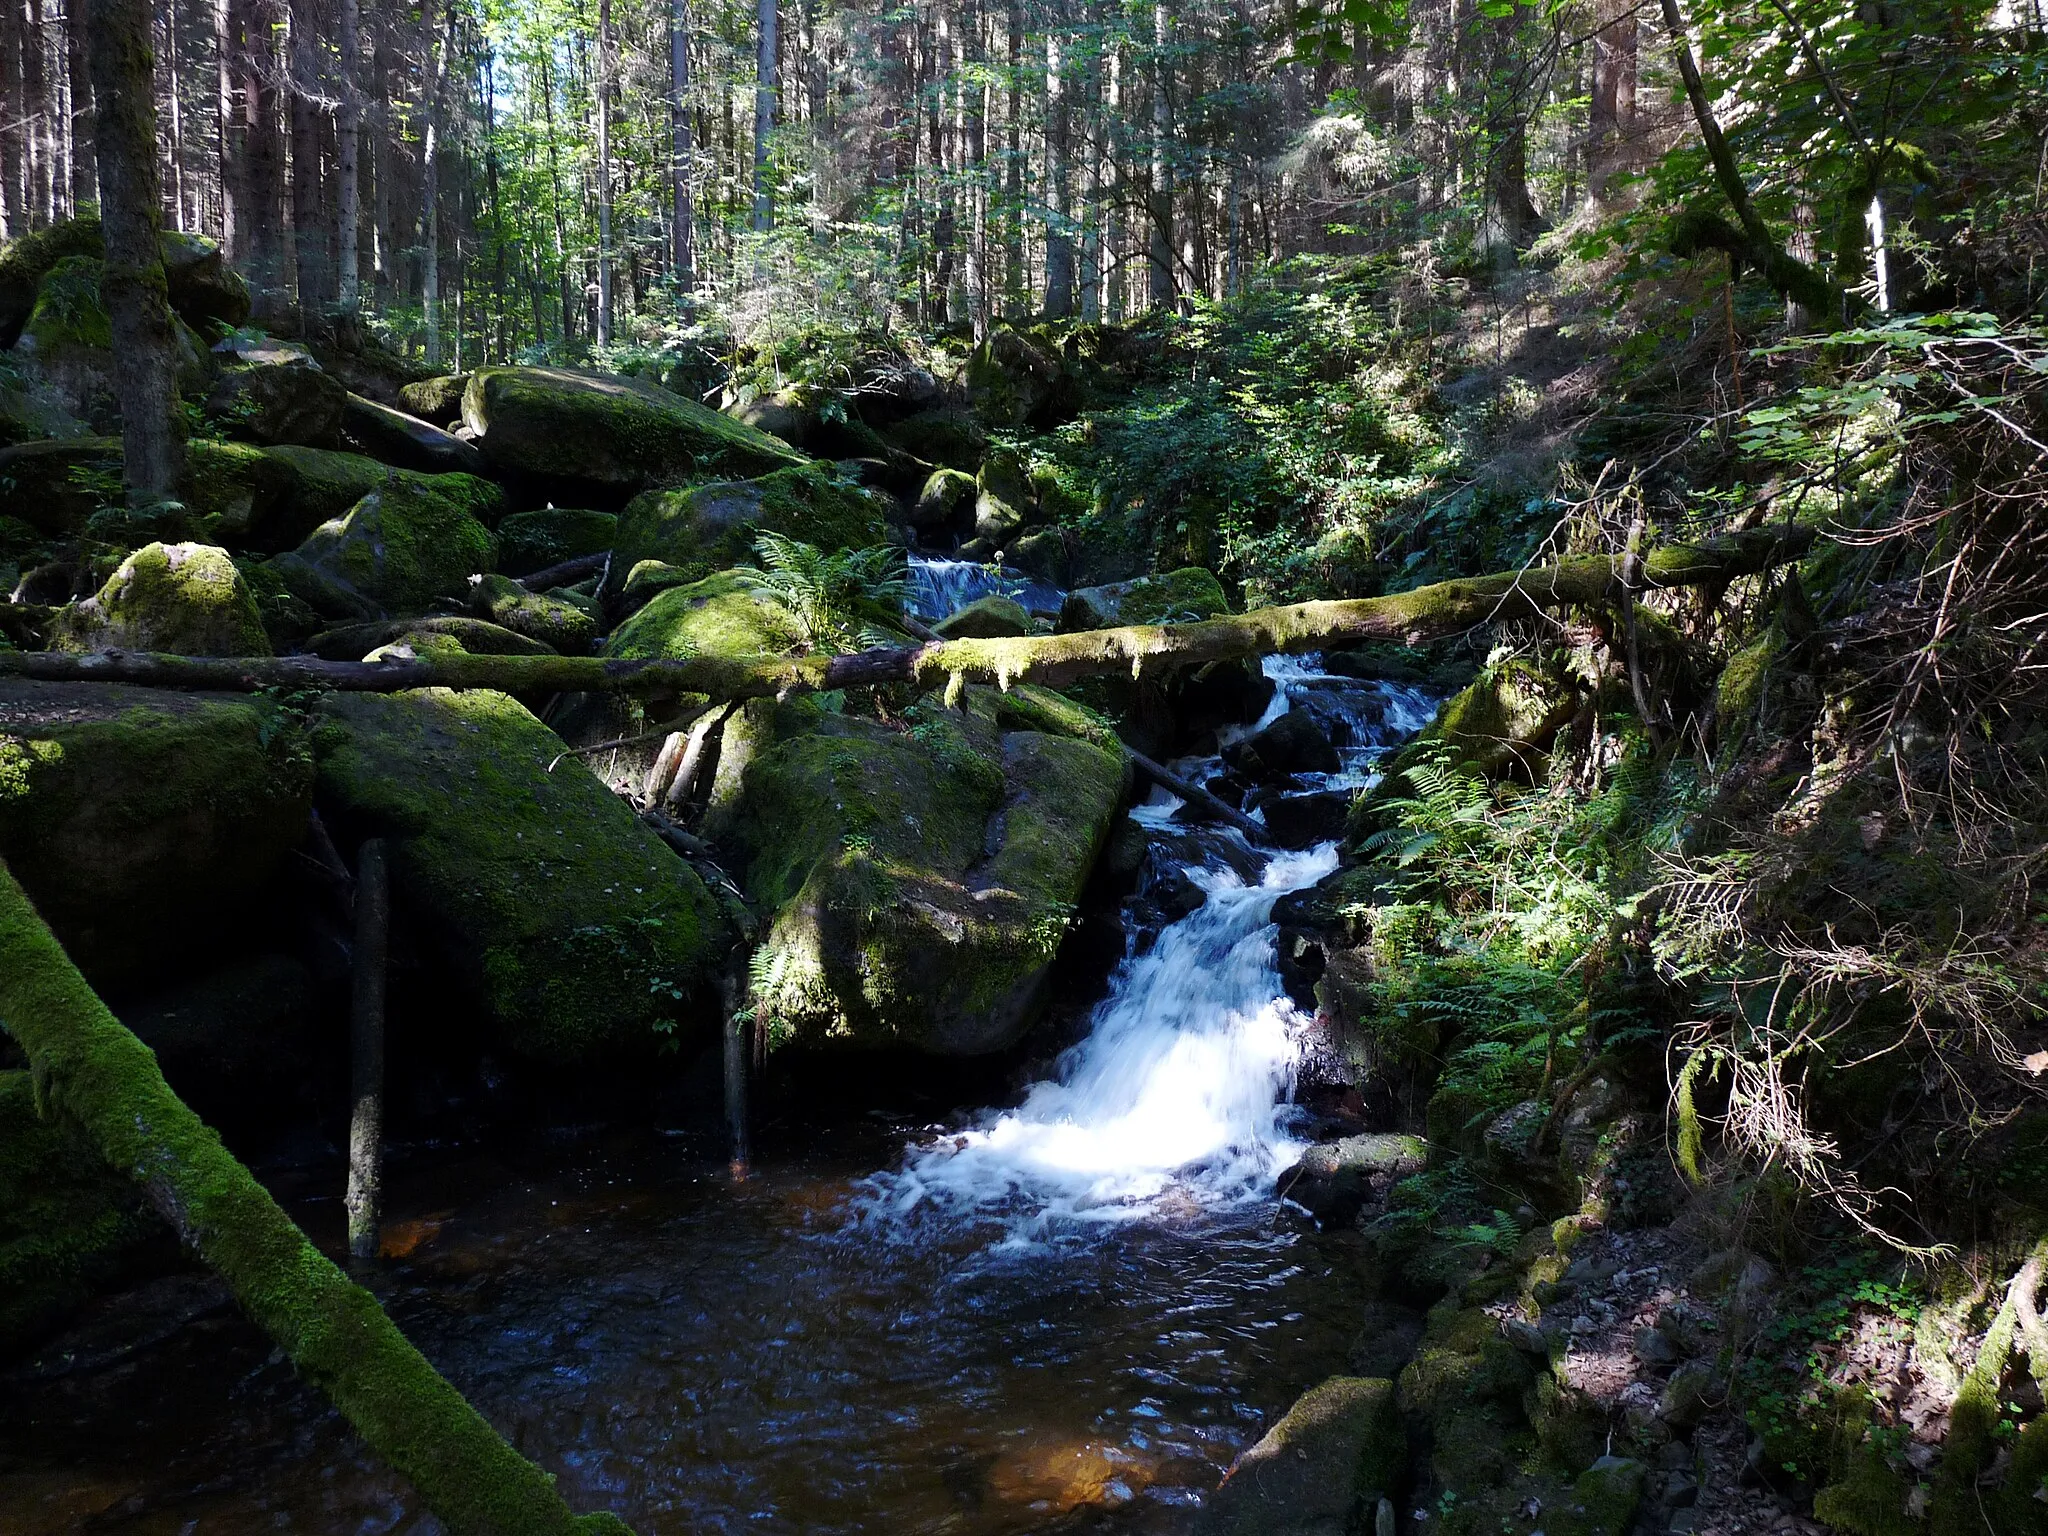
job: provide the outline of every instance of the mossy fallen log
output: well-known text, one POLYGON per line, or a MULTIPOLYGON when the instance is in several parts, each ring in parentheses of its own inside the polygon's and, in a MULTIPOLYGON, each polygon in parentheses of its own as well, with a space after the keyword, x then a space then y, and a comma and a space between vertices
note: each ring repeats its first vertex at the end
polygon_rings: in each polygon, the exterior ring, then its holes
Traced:
POLYGON ((4 864, 0 862, 0 1024, 25 1050, 46 1104, 70 1116, 112 1166, 135 1180, 158 1212, 227 1283, 243 1308, 346 1416, 371 1448, 411 1481, 449 1531, 484 1536, 630 1536, 629 1527, 609 1513, 575 1516, 557 1491, 554 1478, 516 1452, 398 1330, 375 1299, 314 1248, 256 1179, 166 1084, 152 1052, 112 1015, 70 961, 4 864))
MULTIPOLYGON (((694 693, 717 699, 741 699, 903 682, 955 691, 970 682, 1008 688, 1019 681, 1055 685, 1113 671, 1158 675, 1210 662, 1384 640, 1415 644, 1460 633, 1486 623, 1528 618, 1560 607, 1605 605, 1623 599, 1620 558, 1587 555, 1549 566, 1445 582, 1390 596, 1286 605, 1192 623, 1129 626, 1056 635, 946 641, 835 657, 639 659, 438 654, 373 662, 333 662, 312 657, 206 658, 117 651, 86 655, 0 652, 0 676, 234 691, 285 689, 392 692, 424 687, 485 688, 514 693, 613 691, 642 695, 694 693)), ((1778 526, 1657 548, 1642 560, 1634 590, 1722 585, 1802 555, 1813 543, 1809 528, 1778 526)))

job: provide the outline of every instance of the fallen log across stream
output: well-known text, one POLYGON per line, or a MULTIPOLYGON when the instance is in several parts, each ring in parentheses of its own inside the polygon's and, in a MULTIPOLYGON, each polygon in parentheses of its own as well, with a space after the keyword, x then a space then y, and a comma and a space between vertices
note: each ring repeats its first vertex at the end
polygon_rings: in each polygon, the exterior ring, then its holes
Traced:
POLYGON ((4 864, 0 861, 0 1027, 21 1046, 36 1077, 39 1103, 73 1118, 110 1165, 133 1181, 189 1248, 221 1276, 247 1314, 342 1412, 371 1448, 410 1481, 446 1528, 463 1536, 632 1536, 628 1527, 612 1513, 573 1514, 548 1474, 517 1452, 399 1331, 370 1292, 353 1283, 309 1241, 257 1180, 165 1082, 152 1051, 114 1017, 70 960, 4 864))
POLYGON ((1158 676, 1205 663, 1382 640, 1414 644, 1455 635, 1489 622, 1522 619, 1563 607, 1620 604, 1633 592, 1692 586, 1718 587, 1800 556, 1813 544, 1810 528, 1776 525, 1693 542, 1665 544, 1644 556, 1625 587, 1622 557, 1578 556, 1547 566, 1450 581, 1388 596, 1284 605, 1192 623, 1119 627, 1056 635, 940 641, 841 656, 754 660, 709 656, 673 659, 433 654, 368 662, 329 661, 310 656, 213 658, 134 652, 0 652, 0 677, 246 692, 279 689, 391 692, 433 686, 527 693, 611 691, 639 695, 692 693, 724 701, 905 682, 952 691, 966 684, 1060 684, 1107 672, 1158 676))

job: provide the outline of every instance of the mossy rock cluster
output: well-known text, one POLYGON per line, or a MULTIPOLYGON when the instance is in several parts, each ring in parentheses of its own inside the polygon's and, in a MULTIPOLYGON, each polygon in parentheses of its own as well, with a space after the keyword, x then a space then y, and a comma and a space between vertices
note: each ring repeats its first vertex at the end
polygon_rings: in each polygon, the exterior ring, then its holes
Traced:
POLYGON ((619 517, 610 580, 621 585, 638 562, 657 559, 694 579, 755 560, 755 543, 762 532, 773 532, 826 551, 876 547, 887 541, 887 527, 880 501, 861 487, 840 478, 829 466, 811 465, 781 469, 754 479, 719 482, 678 491, 648 492, 630 502, 619 517))
POLYGON ((99 591, 62 612, 53 626, 52 648, 84 652, 120 649, 194 656, 262 656, 271 650, 255 595, 225 550, 206 545, 153 543, 127 556, 99 591))
POLYGON ((564 655, 587 655, 596 636, 597 624, 591 615, 573 604, 546 594, 533 592, 503 575, 487 574, 477 579, 471 593, 471 608, 476 615, 514 633, 536 641, 564 655))
POLYGON ((740 658, 800 654, 805 648, 803 632, 785 608, 755 595, 744 576, 729 570, 686 585, 662 590, 615 629, 605 647, 605 656, 621 659, 685 658, 702 655, 740 658))
POLYGON ((759 474, 802 461, 802 455, 782 441, 645 380, 562 369, 500 367, 470 374, 463 395, 462 416, 495 471, 542 485, 585 489, 616 504, 641 491, 722 476, 759 474))
POLYGON ((332 449, 338 446, 349 395, 345 385, 306 354, 295 353, 236 366, 224 371, 206 398, 207 418, 237 436, 264 445, 290 445, 332 449))
POLYGON ((618 515, 589 509, 549 507, 513 513, 498 524, 500 570, 515 577, 611 549, 617 537, 618 515))
POLYGON ((76 536, 94 512, 121 499, 123 452, 118 437, 91 436, 58 440, 29 442, 0 450, 0 498, 4 498, 8 512, 51 538, 76 536))
POLYGON ((571 1064, 603 1053, 650 1051, 663 1039, 707 1029, 714 1014, 701 1000, 727 944, 717 906, 696 875, 524 707, 500 693, 430 690, 396 695, 330 695, 318 705, 319 803, 349 840, 383 836, 389 845, 397 921, 445 958, 456 978, 507 1047, 533 1060, 571 1064))
POLYGON ((396 481, 362 498, 347 514, 320 526, 295 550, 271 562, 291 588, 316 610, 331 617, 366 619, 393 612, 425 610, 439 598, 467 599, 471 575, 490 570, 495 558, 495 542, 489 530, 463 506, 414 482, 396 481))
POLYGON ((262 906, 262 892, 305 833, 312 800, 312 766, 302 731, 283 708, 266 699, 125 687, 0 680, 0 858, 4 858, 80 967, 97 983, 124 983, 166 962, 234 942, 262 906))
POLYGON ((140 1250, 164 1229, 147 1209, 136 1186, 109 1167, 77 1128, 40 1104, 29 1072, 0 1070, 0 1363, 13 1359, 55 1331, 80 1306, 131 1266, 140 1250))
POLYGON ((1014 1045, 1033 1022, 1051 962, 1123 795, 1125 770, 1119 756, 1082 741, 998 727, 999 699, 989 690, 969 689, 964 711, 919 704, 904 730, 825 712, 814 704, 756 705, 727 733, 726 752, 741 768, 722 763, 713 809, 746 863, 746 892, 773 919, 755 963, 755 1003, 776 1041, 906 1048, 943 1056, 981 1055, 1014 1045))
MULTIPOLYGON (((216 325, 230 328, 241 325, 250 315, 250 295, 246 283, 225 263, 219 245, 206 237, 166 230, 159 237, 171 307, 187 324, 201 331, 216 325)), ((0 347, 13 346, 32 312, 43 280, 59 263, 72 258, 99 259, 103 253, 102 231, 98 218, 84 217, 64 220, 16 238, 0 251, 0 347)))
MULTIPOLYGON (((119 360, 114 353, 111 321, 100 299, 103 268, 98 256, 77 255, 60 260, 44 274, 32 308, 14 345, 15 356, 71 411, 104 431, 116 428, 119 418, 119 360)), ((176 374, 181 391, 203 390, 213 371, 213 361, 203 341, 172 310, 167 316, 173 335, 176 374)))
POLYGON ((1215 574, 1201 567, 1186 567, 1162 574, 1077 590, 1069 595, 1060 614, 1059 628, 1064 632, 1134 625, 1186 622, 1225 615, 1232 611, 1230 602, 1215 574))

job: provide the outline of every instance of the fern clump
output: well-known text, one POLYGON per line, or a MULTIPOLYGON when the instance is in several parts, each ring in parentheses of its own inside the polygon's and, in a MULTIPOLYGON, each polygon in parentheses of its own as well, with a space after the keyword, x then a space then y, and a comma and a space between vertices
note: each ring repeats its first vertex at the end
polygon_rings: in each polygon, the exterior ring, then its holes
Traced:
POLYGON ((763 531, 754 543, 761 567, 741 567, 738 573, 755 596, 772 602, 790 616, 813 651, 839 653, 903 643, 875 620, 900 615, 911 590, 899 551, 885 547, 829 552, 777 533, 763 531))

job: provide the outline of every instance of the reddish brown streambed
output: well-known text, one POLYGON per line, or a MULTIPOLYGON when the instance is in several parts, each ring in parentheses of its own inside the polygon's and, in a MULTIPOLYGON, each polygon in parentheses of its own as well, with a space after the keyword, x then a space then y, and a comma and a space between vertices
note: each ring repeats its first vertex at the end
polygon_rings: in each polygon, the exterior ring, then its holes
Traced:
MULTIPOLYGON (((1368 1285, 1356 1234, 1316 1235, 1271 1205, 1099 1227, 1060 1247, 992 1254, 986 1233, 927 1226, 914 1238, 850 1226, 841 1208, 859 1176, 897 1162, 905 1131, 873 1122, 794 1156, 772 1152, 738 1189, 685 1145, 648 1133, 413 1168, 396 1177, 394 1235, 413 1246, 379 1286, 403 1327, 523 1450, 559 1473, 575 1507, 617 1509, 641 1532, 994 1532, 1062 1528, 1178 1530, 1232 1457, 1305 1387, 1343 1366, 1368 1285)), ((0 1385, 0 1530, 16 1536, 65 1531, 196 1533, 433 1531, 439 1527, 245 1322, 223 1311, 108 1369, 0 1385)), ((316 1230, 336 1217, 318 1206, 302 1213, 316 1230)))

